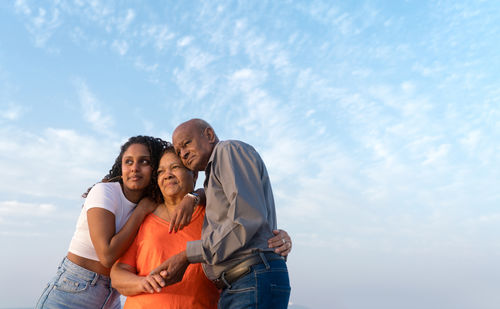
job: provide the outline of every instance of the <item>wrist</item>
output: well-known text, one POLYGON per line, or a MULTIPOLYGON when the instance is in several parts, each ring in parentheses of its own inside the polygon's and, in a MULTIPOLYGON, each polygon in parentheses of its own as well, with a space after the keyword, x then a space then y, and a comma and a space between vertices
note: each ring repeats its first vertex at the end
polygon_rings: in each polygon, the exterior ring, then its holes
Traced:
POLYGON ((193 200, 196 203, 193 205, 198 205, 200 201, 200 196, 195 192, 190 192, 185 195, 185 197, 187 197, 193 200))

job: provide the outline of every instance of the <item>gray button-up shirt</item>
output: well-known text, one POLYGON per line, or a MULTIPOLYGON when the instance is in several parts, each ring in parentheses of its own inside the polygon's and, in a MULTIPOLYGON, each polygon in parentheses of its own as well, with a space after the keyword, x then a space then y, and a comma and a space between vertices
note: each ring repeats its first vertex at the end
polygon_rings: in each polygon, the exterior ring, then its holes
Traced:
POLYGON ((206 197, 206 215, 203 227, 201 240, 188 242, 186 252, 188 259, 191 263, 202 263, 206 276, 212 280, 218 278, 223 271, 227 270, 250 255, 257 249, 269 250, 267 240, 273 236, 272 230, 277 227, 275 206, 269 177, 264 163, 259 155, 253 147, 240 141, 229 140, 219 142, 214 148, 205 171, 206 176, 204 186, 206 197))

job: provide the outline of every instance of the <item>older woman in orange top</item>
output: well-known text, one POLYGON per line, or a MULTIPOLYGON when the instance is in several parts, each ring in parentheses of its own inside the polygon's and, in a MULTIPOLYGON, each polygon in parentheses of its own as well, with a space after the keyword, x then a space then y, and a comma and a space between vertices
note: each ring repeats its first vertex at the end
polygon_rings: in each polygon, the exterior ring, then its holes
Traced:
MULTIPOLYGON (((205 212, 205 207, 197 206, 191 218, 191 222, 181 230, 176 233, 169 233, 170 221, 172 215, 186 194, 193 191, 197 174, 185 168, 173 147, 168 147, 161 158, 158 169, 158 184, 163 195, 164 203, 157 207, 155 211, 145 219, 132 245, 113 267, 111 272, 112 284, 121 294, 127 296, 124 309, 139 308, 216 308, 219 297, 219 292, 212 282, 206 277, 200 264, 193 264, 189 265, 182 281, 176 284, 165 287, 162 277, 148 275, 152 270, 169 257, 185 250, 186 242, 200 239, 205 212)), ((276 245, 281 242, 282 238, 289 239, 288 233, 281 231, 274 241, 276 245)), ((289 253, 289 248, 281 247, 276 250, 284 255, 289 253)), ((270 241, 271 247, 273 243, 273 237, 270 241)))

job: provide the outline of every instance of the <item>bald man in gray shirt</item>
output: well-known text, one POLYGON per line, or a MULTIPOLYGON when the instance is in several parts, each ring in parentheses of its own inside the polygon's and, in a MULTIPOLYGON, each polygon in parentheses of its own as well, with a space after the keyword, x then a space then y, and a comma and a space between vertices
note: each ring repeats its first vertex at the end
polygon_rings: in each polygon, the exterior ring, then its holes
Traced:
MULTIPOLYGON (((287 308, 290 294, 290 287, 288 273, 284 258, 268 247, 268 239, 273 236, 273 232, 276 228, 276 215, 274 201, 269 177, 264 163, 253 147, 240 141, 219 141, 212 127, 206 122, 200 119, 192 119, 178 126, 173 132, 173 143, 177 153, 186 167, 194 171, 205 171, 206 217, 203 227, 201 240, 188 242, 186 250, 170 258, 153 271, 152 275, 160 273, 168 285, 180 281, 189 263, 202 263, 206 275, 221 291, 221 297, 219 301, 219 308, 256 308, 258 303, 258 308, 287 308)), ((292 244, 283 238, 283 244, 290 249, 292 244)))

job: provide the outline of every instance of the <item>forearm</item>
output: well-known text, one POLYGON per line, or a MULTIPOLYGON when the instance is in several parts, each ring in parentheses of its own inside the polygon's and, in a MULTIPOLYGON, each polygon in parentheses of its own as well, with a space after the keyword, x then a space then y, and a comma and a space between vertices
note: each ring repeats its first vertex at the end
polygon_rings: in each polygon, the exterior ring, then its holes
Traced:
POLYGON ((142 285, 142 277, 138 275, 130 270, 125 269, 125 264, 117 263, 111 269, 112 286, 117 290, 124 296, 131 296, 140 294, 145 292, 142 285))
POLYGON ((122 256, 129 247, 135 238, 140 227, 145 218, 149 213, 146 211, 138 207, 136 207, 132 214, 120 231, 112 237, 109 247, 109 254, 112 255, 115 261, 122 256))
POLYGON ((148 212, 138 207, 137 206, 129 218, 126 223, 119 232, 112 236, 107 245, 103 246, 103 247, 99 255, 99 251, 98 253, 101 263, 106 267, 111 267, 126 251, 132 243, 145 217, 147 216, 148 212))

